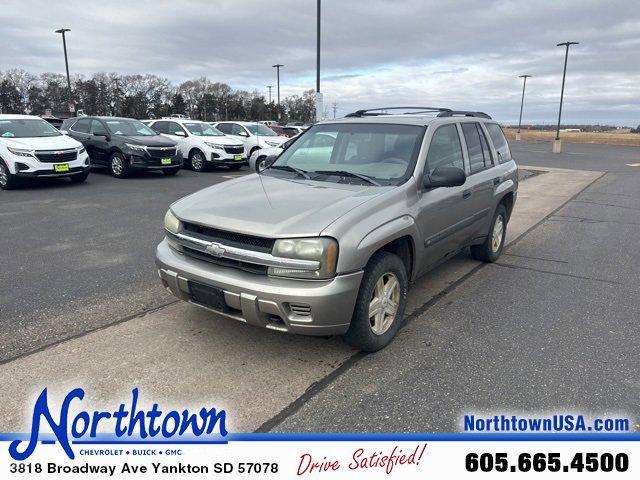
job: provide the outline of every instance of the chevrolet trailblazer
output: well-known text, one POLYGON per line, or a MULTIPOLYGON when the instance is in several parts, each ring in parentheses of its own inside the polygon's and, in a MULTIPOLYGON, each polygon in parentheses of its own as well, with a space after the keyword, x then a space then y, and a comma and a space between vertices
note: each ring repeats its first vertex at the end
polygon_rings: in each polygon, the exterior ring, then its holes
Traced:
POLYGON ((484 113, 425 107, 397 107, 357 111, 345 118, 319 123, 307 130, 275 158, 269 158, 262 171, 203 189, 172 204, 164 219, 166 237, 157 248, 156 262, 162 284, 180 299, 254 325, 280 331, 311 335, 342 334, 348 343, 366 352, 380 350, 394 338, 402 323, 409 284, 430 269, 468 247, 473 258, 494 263, 503 251, 507 226, 518 192, 517 168, 500 126, 484 113))

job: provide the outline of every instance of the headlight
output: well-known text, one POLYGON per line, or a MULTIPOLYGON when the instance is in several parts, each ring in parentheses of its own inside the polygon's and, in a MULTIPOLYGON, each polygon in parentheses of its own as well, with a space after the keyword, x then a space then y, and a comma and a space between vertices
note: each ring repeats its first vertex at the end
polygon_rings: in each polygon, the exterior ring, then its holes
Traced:
POLYGON ((164 220, 164 228, 171 233, 175 234, 179 233, 182 228, 182 224, 180 220, 173 214, 171 210, 168 210, 165 215, 164 220))
POLYGON ((204 142, 206 145, 210 147, 210 148, 223 150, 224 149, 224 145, 208 142, 204 142))
POLYGON ((276 147, 280 145, 280 142, 276 142, 264 140, 265 144, 270 145, 268 146, 276 147))
POLYGON ((288 239, 276 240, 271 254, 277 257, 304 260, 311 260, 318 261, 320 265, 319 269, 313 271, 294 269, 282 267, 269 267, 268 274, 275 276, 311 279, 326 279, 335 276, 338 256, 338 244, 336 240, 326 237, 312 238, 288 239))
POLYGON ((78 147, 77 148, 77 154, 79 155, 85 152, 85 148, 82 146, 78 147))
POLYGON ((134 144, 126 143, 124 145, 129 149, 132 151, 137 152, 146 152, 146 146, 134 144))
POLYGON ((13 154, 18 156, 27 157, 33 157, 33 150, 24 149, 20 149, 8 147, 6 148, 13 154))

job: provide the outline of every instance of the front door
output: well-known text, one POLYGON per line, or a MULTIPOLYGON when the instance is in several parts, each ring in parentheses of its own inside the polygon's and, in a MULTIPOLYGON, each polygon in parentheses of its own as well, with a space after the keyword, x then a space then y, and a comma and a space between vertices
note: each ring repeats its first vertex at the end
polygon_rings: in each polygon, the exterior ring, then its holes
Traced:
POLYGON ((98 164, 106 165, 108 161, 109 157, 110 144, 109 139, 109 134, 104 124, 100 121, 96 119, 92 119, 90 127, 90 138, 89 143, 91 147, 91 159, 98 164))
MULTIPOLYGON (((465 205, 469 196, 469 187, 467 183, 457 187, 441 187, 425 189, 419 184, 417 222, 423 239, 424 259, 421 269, 427 269, 433 265, 454 254, 461 248, 470 228, 470 219, 465 205)), ((462 145, 456 124, 449 124, 438 127, 432 137, 427 156, 424 174, 431 173, 439 166, 452 166, 465 170, 462 145)))

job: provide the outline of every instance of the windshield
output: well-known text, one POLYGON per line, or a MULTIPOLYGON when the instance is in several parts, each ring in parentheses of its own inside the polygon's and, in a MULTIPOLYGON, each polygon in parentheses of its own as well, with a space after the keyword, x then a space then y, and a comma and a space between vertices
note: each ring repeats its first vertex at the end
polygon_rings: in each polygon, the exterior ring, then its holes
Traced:
MULTIPOLYGON (((272 165, 272 167, 292 167, 306 172, 314 180, 348 183, 367 181, 362 176, 368 177, 381 184, 391 185, 401 183, 412 174, 423 136, 425 128, 420 126, 364 123, 347 123, 319 125, 312 127, 283 152, 272 165)), ((275 168, 276 175, 291 175, 291 171, 280 168, 275 168)))
POLYGON ((115 135, 136 136, 154 136, 158 134, 153 130, 141 122, 136 120, 126 120, 107 120, 106 123, 111 133, 115 135))
POLYGON ((192 123, 183 123, 183 125, 189 132, 195 136, 220 136, 225 135, 214 127, 206 123, 196 122, 192 123))
POLYGON ((261 136, 279 136, 275 132, 268 127, 262 124, 244 124, 245 127, 251 134, 261 136))
POLYGON ((62 134, 53 126, 44 120, 36 119, 12 119, 10 120, 0 120, 0 137, 9 138, 21 138, 48 137, 58 136, 62 134))

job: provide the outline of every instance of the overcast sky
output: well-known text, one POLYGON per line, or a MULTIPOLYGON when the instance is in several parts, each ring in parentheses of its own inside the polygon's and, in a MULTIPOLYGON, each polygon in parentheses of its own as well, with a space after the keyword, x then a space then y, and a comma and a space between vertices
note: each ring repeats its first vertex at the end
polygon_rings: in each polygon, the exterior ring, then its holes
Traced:
MULTIPOLYGON (((523 122, 554 123, 557 117, 565 49, 555 45, 566 40, 582 42, 570 51, 562 122, 640 124, 640 5, 638 0, 599 1, 577 0, 536 1, 322 0, 322 86, 326 103, 337 103, 339 117, 357 108, 398 105, 424 105, 483 110, 504 122, 517 122, 522 84, 517 76, 526 73, 534 76, 528 81, 523 122)), ((71 73, 89 74, 100 71, 124 73, 151 73, 165 76, 174 82, 202 76, 241 88, 267 93, 266 85, 275 83, 274 63, 282 63, 281 95, 287 95, 315 88, 316 0, 177 0, 111 0, 103 2, 32 0, 4 0, 0 14, 0 71, 18 67, 33 72, 64 72, 61 38, 52 31, 63 26, 72 29, 67 38, 71 73)))

